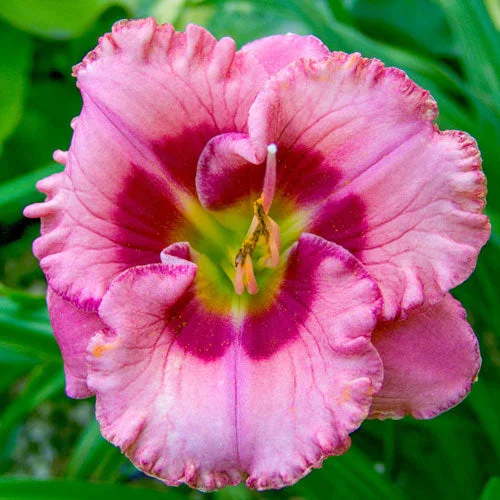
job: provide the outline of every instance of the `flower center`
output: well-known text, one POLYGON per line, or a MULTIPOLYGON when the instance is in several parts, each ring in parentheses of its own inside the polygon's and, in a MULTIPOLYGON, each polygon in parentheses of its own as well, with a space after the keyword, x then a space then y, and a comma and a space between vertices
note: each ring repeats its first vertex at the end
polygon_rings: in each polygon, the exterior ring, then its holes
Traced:
POLYGON ((270 144, 267 149, 266 169, 262 194, 254 203, 254 214, 246 236, 236 255, 234 263, 235 267, 234 288, 237 295, 242 295, 245 289, 254 296, 259 291, 254 271, 253 258, 254 252, 259 240, 263 238, 268 250, 258 262, 259 267, 277 268, 280 260, 281 243, 279 226, 268 214, 272 204, 276 187, 276 158, 277 148, 276 144, 270 144))
POLYGON ((287 251, 299 238, 306 226, 307 217, 277 185, 277 147, 272 143, 267 149, 264 180, 260 193, 252 187, 248 194, 222 209, 210 211, 202 207, 198 200, 188 198, 184 206, 184 217, 179 219, 172 236, 172 241, 189 242, 193 260, 198 266, 195 282, 196 295, 208 309, 239 316, 243 311, 258 312, 269 306, 278 291, 285 269, 287 251))

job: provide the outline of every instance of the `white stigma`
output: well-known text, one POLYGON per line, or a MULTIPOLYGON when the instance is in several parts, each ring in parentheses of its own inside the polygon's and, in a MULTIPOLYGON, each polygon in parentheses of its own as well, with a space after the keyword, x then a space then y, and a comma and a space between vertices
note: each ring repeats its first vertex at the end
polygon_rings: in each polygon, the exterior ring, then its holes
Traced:
POLYGON ((276 154, 278 149, 276 144, 272 143, 268 145, 267 150, 268 154, 274 155, 276 154))
POLYGON ((276 185, 276 173, 277 163, 276 156, 278 148, 276 144, 273 143, 268 145, 267 150, 266 168, 265 172, 264 183, 261 197, 263 202, 264 209, 266 214, 268 213, 272 203, 275 191, 276 185))

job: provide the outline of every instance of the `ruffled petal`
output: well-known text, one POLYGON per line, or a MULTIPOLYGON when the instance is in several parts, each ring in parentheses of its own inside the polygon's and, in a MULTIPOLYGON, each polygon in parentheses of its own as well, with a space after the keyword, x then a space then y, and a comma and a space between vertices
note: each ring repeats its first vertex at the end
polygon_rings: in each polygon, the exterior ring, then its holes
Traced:
POLYGON ((481 361, 477 339, 466 319, 466 313, 459 303, 448 293, 441 302, 429 307, 412 311, 406 320, 383 323, 374 331, 373 342, 382 359, 384 367, 384 381, 381 389, 374 398, 370 417, 382 418, 401 418, 409 414, 416 418, 427 419, 434 417, 459 403, 468 394, 480 368, 481 361))
POLYGON ((490 229, 487 218, 482 214, 486 189, 479 153, 473 139, 461 132, 439 132, 433 122, 438 110, 434 100, 399 70, 392 68, 385 69, 381 61, 364 59, 357 54, 334 53, 328 60, 318 61, 303 60, 284 69, 268 82, 250 110, 249 133, 255 148, 271 143, 278 144, 278 189, 309 214, 304 224, 307 230, 339 244, 354 253, 378 282, 384 297, 384 318, 391 319, 425 302, 433 303, 440 300, 446 292, 466 279, 473 270, 479 250, 489 237, 490 229))
POLYGON ((175 181, 193 192, 196 166, 200 153, 210 138, 224 132, 246 132, 249 107, 268 76, 252 54, 236 53, 235 41, 227 37, 218 41, 204 28, 189 24, 184 32, 176 32, 171 25, 157 25, 153 17, 134 21, 122 21, 115 24, 112 33, 101 38, 98 47, 73 69, 84 99, 93 101, 103 114, 129 140, 162 168, 175 181))
POLYGON ((419 140, 409 141, 399 149, 398 158, 389 156, 379 162, 376 172, 369 172, 355 180, 341 193, 332 196, 315 214, 311 230, 348 248, 360 259, 379 285, 384 296, 385 318, 404 317, 412 309, 422 304, 439 302, 445 293, 465 280, 475 268, 479 251, 489 238, 490 226, 488 219, 483 213, 486 190, 485 179, 480 167, 481 163, 475 140, 463 132, 435 132, 430 136, 423 135, 419 140))
POLYGON ((80 117, 80 133, 74 138, 69 157, 69 163, 73 162, 73 180, 66 171, 52 176, 37 183, 37 188, 47 195, 46 201, 26 207, 24 214, 29 217, 42 217, 41 237, 34 241, 33 250, 52 288, 78 307, 91 311, 96 311, 99 303, 111 280, 128 267, 160 261, 160 252, 169 241, 175 241, 175 227, 183 218, 164 180, 136 163, 137 157, 106 124, 96 118, 95 110, 87 105, 80 117), (92 155, 96 152, 107 167, 88 175, 85 168, 79 169, 78 156, 86 151, 92 155), (101 140, 108 141, 108 145, 104 150, 101 140))
POLYGON ((66 380, 66 394, 73 398, 86 398, 92 396, 93 392, 87 387, 87 376, 86 353, 88 343, 92 336, 103 329, 104 325, 100 320, 97 314, 86 312, 76 307, 58 295, 49 287, 47 293, 47 301, 52 327, 63 357, 66 380))
POLYGON ((282 285, 276 298, 265 312, 258 313, 244 320, 241 336, 242 349, 239 354, 238 385, 238 417, 239 456, 249 476, 246 484, 256 489, 277 488, 294 483, 314 467, 319 467, 325 457, 344 453, 350 444, 348 435, 357 428, 366 417, 372 393, 377 391, 383 378, 380 360, 369 339, 381 305, 379 290, 362 266, 345 249, 311 234, 303 234, 291 251, 282 285))
POLYGON ((301 58, 320 59, 328 56, 330 53, 329 49, 317 38, 311 35, 307 36, 301 36, 290 33, 285 35, 276 35, 263 38, 253 41, 243 46, 240 52, 249 53, 256 57, 270 75, 276 73, 283 68, 301 58))
POLYGON ((97 414, 104 436, 123 450, 139 468, 171 485, 185 483, 203 490, 210 490, 239 482, 246 477, 248 486, 261 489, 291 484, 322 462, 327 455, 343 453, 349 444, 349 435, 367 415, 372 393, 380 387, 383 375, 380 360, 369 339, 380 307, 380 294, 377 287, 355 259, 340 247, 312 235, 304 235, 291 251, 279 291, 267 309, 239 314, 234 310, 226 314, 212 311, 196 295, 195 265, 179 257, 187 257, 185 243, 164 253, 163 264, 128 269, 113 281, 100 306, 99 314, 110 330, 96 335, 88 346, 89 384, 97 395, 97 414))
POLYGON ((110 281, 130 266, 159 262, 159 254, 165 245, 177 241, 176 230, 180 224, 185 224, 190 205, 197 203, 193 198, 196 165, 201 151, 209 139, 227 130, 244 131, 250 104, 267 74, 252 55, 236 54, 233 40, 225 39, 218 42, 203 28, 192 26, 184 33, 177 33, 168 25, 157 26, 153 19, 116 23, 112 33, 101 38, 99 45, 75 70, 84 103, 81 115, 73 123, 75 130, 69 154, 57 152, 55 157, 66 166, 65 172, 42 181, 38 188, 49 195, 46 203, 30 206, 24 213, 29 217, 42 217, 42 237, 35 242, 34 249, 50 284, 57 292, 80 307, 95 311, 110 281))
POLYGON ((238 459, 235 420, 235 360, 232 323, 227 319, 210 314, 193 297, 189 288, 197 266, 177 258, 177 263, 144 266, 127 270, 114 280, 100 307, 100 314, 112 332, 99 334, 91 341, 88 358, 90 369, 89 384, 96 391, 97 415, 104 436, 123 451, 139 469, 174 486, 185 483, 203 490, 211 490, 239 482, 244 478, 238 459))

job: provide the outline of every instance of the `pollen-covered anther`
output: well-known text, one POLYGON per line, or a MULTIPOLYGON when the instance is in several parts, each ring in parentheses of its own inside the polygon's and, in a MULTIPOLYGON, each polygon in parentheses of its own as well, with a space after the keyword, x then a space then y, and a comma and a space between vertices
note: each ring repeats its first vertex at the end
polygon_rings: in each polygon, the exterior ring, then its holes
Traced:
POLYGON ((254 215, 245 239, 235 258, 235 265, 236 271, 234 283, 236 294, 241 295, 246 287, 250 294, 258 294, 258 287, 254 271, 252 259, 255 249, 261 237, 265 239, 268 250, 267 254, 258 262, 262 267, 276 268, 279 264, 281 245, 279 225, 268 215, 273 200, 276 184, 276 158, 277 148, 276 144, 270 144, 267 149, 268 153, 266 163, 266 169, 263 189, 261 197, 254 202, 254 215))

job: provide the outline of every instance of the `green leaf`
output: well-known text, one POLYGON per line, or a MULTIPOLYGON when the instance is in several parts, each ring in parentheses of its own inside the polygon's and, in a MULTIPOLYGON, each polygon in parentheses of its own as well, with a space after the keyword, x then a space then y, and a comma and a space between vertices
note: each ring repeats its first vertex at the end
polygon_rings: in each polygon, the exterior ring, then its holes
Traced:
POLYGON ((382 40, 398 46, 404 46, 422 51, 449 56, 454 55, 453 39, 444 14, 441 9, 430 0, 364 0, 355 0, 352 4, 351 11, 363 31, 373 38, 382 40))
POLYGON ((0 415, 0 420, 2 424, 0 428, 0 449, 4 449, 3 445, 10 434, 33 410, 43 402, 58 393, 62 392, 64 385, 64 373, 60 364, 52 364, 50 363, 36 366, 31 373, 22 392, 17 398, 4 408, 0 415))
MULTIPOLYGON (((0 136, 0 155, 4 140, 14 131, 22 116, 24 101, 28 84, 27 77, 30 70, 32 47, 29 37, 19 31, 0 21, 0 136)), ((3 9, 3 4, 0 8, 0 13, 3 9)))
POLYGON ((56 481, 44 481, 29 479, 22 479, 0 478, 0 500, 87 500, 91 499, 100 500, 164 500, 185 499, 186 497, 175 490, 163 486, 157 491, 149 489, 117 484, 91 483, 64 480, 56 481))
POLYGON ((5 361, 5 358, 12 353, 6 352, 0 352, 0 364, 3 373, 0 379, 0 393, 1 393, 9 389, 10 386, 17 380, 27 373, 29 369, 33 364, 33 362, 27 363, 23 361, 19 361, 17 358, 15 361, 5 361))
POLYGON ((500 2, 497 1, 499 0, 485 0, 485 4, 488 10, 488 12, 493 23, 496 29, 500 31, 500 2))
POLYGON ((41 360, 60 362, 61 356, 53 335, 44 299, 26 294, 13 294, 4 286, 0 285, 0 349, 5 349, 23 354, 41 360))
POLYGON ((481 495, 480 500, 498 500, 500 497, 500 477, 494 477, 489 480, 481 495))
POLYGON ((175 23, 179 17, 184 7, 186 0, 155 0, 149 6, 149 2, 141 2, 138 11, 133 14, 143 17, 154 16, 159 23, 175 23))
POLYGON ((355 21, 350 11, 346 7, 343 0, 325 0, 328 6, 335 19, 339 22, 350 25, 355 23, 355 21))
MULTIPOLYGON (((322 9, 312 0, 256 0, 250 4, 245 0, 233 0, 228 2, 222 2, 222 6, 228 8, 233 5, 241 5, 250 12, 259 6, 265 10, 268 18, 272 11, 283 20, 281 25, 273 24, 272 29, 276 32, 286 32, 286 21, 291 31, 302 33, 302 30, 315 34, 332 50, 342 50, 348 52, 360 52, 366 57, 378 57, 388 65, 399 67, 408 72, 412 78, 420 75, 433 81, 444 91, 463 94, 468 92, 468 88, 455 72, 445 65, 437 63, 433 58, 393 45, 374 40, 355 28, 339 22, 331 16, 326 16, 322 9), (299 24, 302 28, 298 30, 293 30, 292 20, 299 24)), ((203 5, 218 5, 217 0, 203 0, 203 5)), ((251 26, 247 26, 245 31, 256 29, 251 26)), ((226 25, 226 30, 232 29, 226 25)))
POLYGON ((387 498, 394 500, 408 498, 401 490, 375 469, 375 464, 360 450, 352 445, 346 454, 328 459, 324 462, 322 468, 314 471, 289 490, 303 496, 309 500, 325 500, 343 498, 361 498, 365 500, 387 498))
POLYGON ((34 202, 43 200, 44 196, 37 191, 35 185, 37 181, 62 170, 60 165, 53 164, 38 169, 0 184, 0 221, 6 223, 14 221, 18 219, 22 216, 22 209, 27 205, 34 202))
POLYGON ((73 449, 68 461, 66 474, 69 479, 81 479, 108 480, 117 478, 119 469, 127 459, 121 454, 119 449, 115 447, 104 439, 101 435, 98 423, 94 419, 84 431, 73 449))
MULTIPOLYGON (((0 181, 5 181, 46 165, 52 163, 52 154, 55 149, 67 149, 70 143, 72 132, 70 125, 71 119, 78 114, 81 107, 81 99, 73 79, 61 80, 51 79, 51 75, 70 75, 71 65, 81 59, 82 54, 72 57, 59 47, 70 44, 58 44, 57 52, 50 50, 54 44, 45 43, 46 47, 38 47, 35 70, 36 75, 27 95, 25 111, 15 132, 5 144, 4 153, 0 160, 0 181)), ((86 46, 86 50, 93 47, 86 46)))
POLYGON ((255 497, 255 494, 249 490, 244 483, 236 486, 230 486, 226 487, 219 491, 212 493, 216 500, 250 500, 255 497))
MULTIPOLYGON (((466 86, 455 73, 444 65, 436 63, 433 59, 396 46, 374 40, 354 28, 335 22, 317 24, 321 21, 315 17, 308 16, 317 28, 317 34, 333 50, 343 50, 349 52, 359 51, 366 57, 378 57, 388 65, 396 66, 403 69, 412 75, 421 75, 434 81, 443 90, 462 93, 467 91, 466 86)), ((304 15, 308 15, 309 11, 304 9, 304 15)))
POLYGON ((15 1, 7 0, 0 0, 0 16, 20 29, 39 36, 55 39, 70 39, 78 36, 91 26, 104 11, 111 6, 115 5, 127 7, 135 7, 139 0, 19 0, 15 1))
POLYGON ((500 107, 498 100, 500 93, 500 35, 495 29, 482 1, 458 0, 438 0, 446 14, 456 40, 459 45, 463 67, 472 88, 489 105, 499 111, 500 107))
POLYGON ((468 402, 476 414, 479 424, 485 433, 489 437, 491 445, 495 451, 497 461, 500 463, 500 390, 498 387, 498 381, 492 382, 483 378, 480 372, 480 383, 476 383, 468 399, 468 402))
POLYGON ((9 389, 10 386, 17 380, 26 374, 38 361, 34 358, 28 357, 17 352, 6 349, 0 349, 0 366, 2 371, 2 375, 0 378, 0 393, 9 389))

